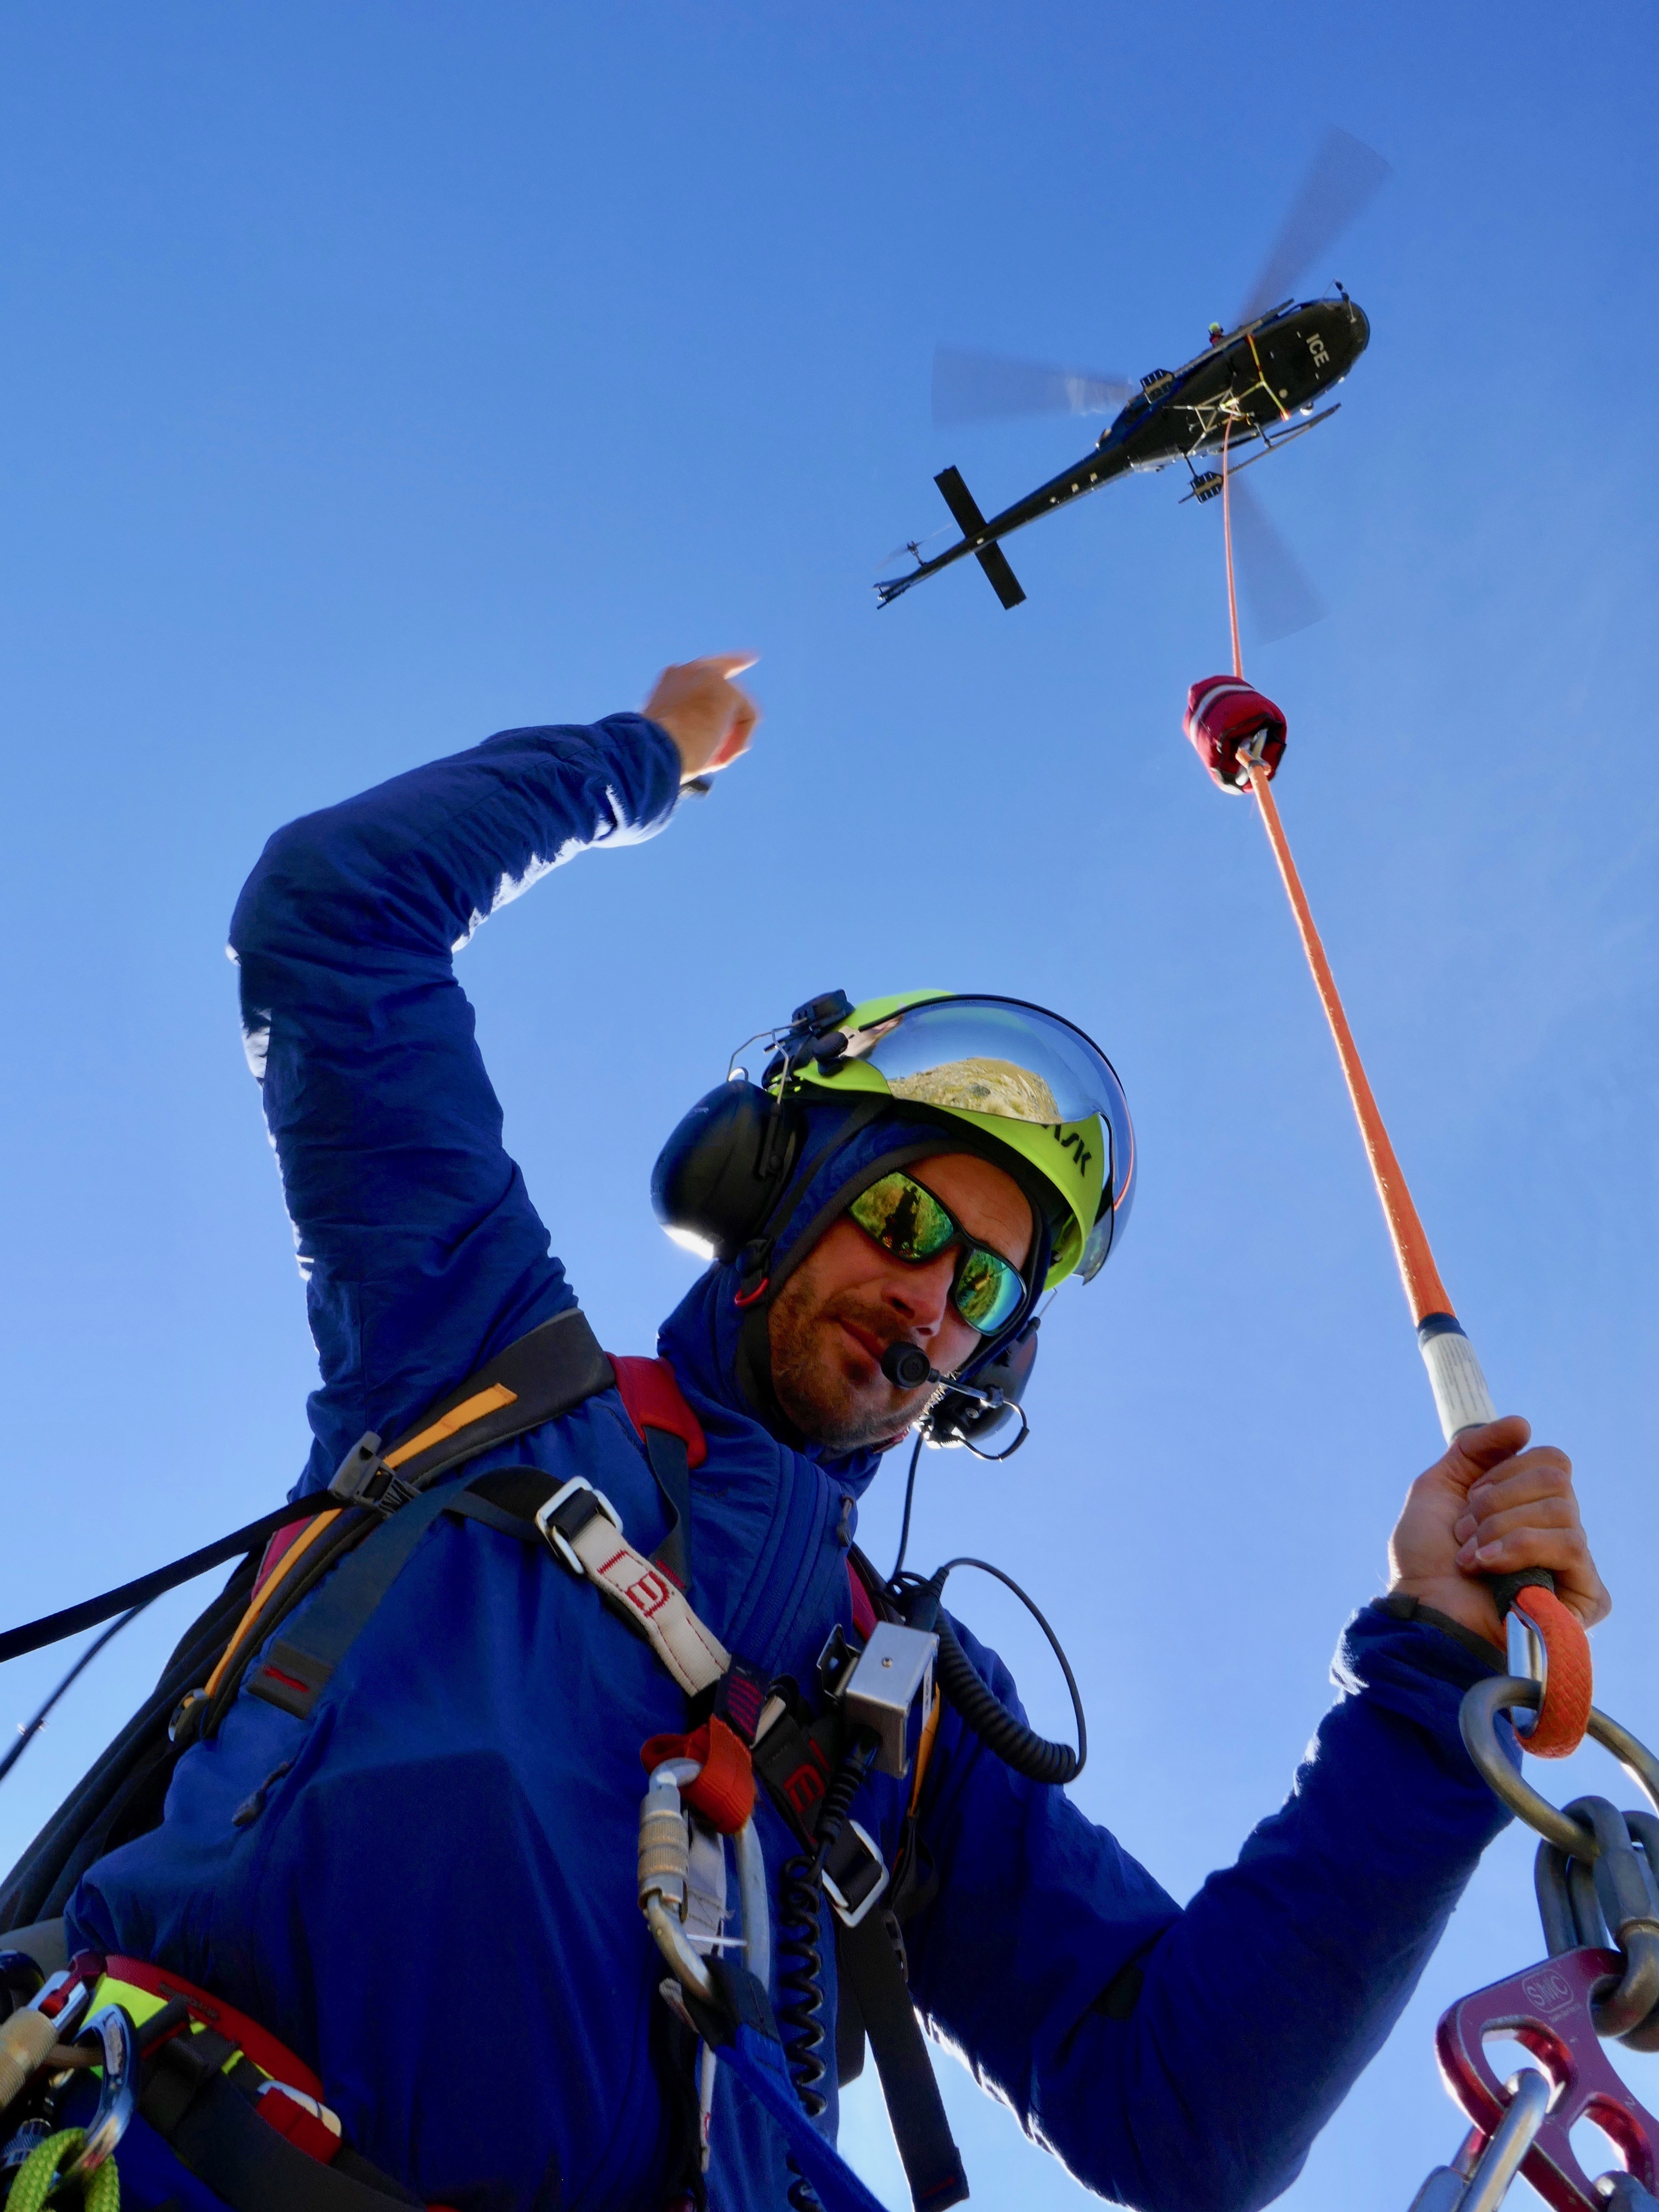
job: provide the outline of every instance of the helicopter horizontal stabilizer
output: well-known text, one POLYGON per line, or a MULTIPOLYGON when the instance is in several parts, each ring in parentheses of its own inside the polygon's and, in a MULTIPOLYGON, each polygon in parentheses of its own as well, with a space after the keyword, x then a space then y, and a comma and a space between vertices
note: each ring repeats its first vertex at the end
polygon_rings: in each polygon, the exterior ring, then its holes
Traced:
MULTIPOLYGON (((986 520, 957 468, 950 466, 935 476, 935 483, 966 539, 982 532, 986 520)), ((1026 596, 999 544, 994 542, 975 548, 975 556, 1006 611, 1023 603, 1026 596)))
POLYGON ((976 557, 1005 610, 1010 610, 1024 601, 1026 596, 1000 546, 994 543, 976 552, 976 557))

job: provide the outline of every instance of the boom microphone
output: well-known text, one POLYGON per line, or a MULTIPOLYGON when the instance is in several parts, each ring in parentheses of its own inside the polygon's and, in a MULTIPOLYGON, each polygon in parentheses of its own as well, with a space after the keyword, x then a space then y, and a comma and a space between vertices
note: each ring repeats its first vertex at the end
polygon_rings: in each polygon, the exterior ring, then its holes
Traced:
POLYGON ((897 1340, 884 1350, 879 1363, 882 1373, 896 1388, 908 1392, 928 1383, 942 1385, 953 1393, 988 1410, 999 1410, 1006 1401, 1005 1391, 995 1388, 988 1390, 933 1369, 920 1346, 897 1340))
POLYGON ((879 1364, 883 1374, 896 1388, 907 1391, 913 1390, 927 1382, 940 1383, 949 1379, 933 1368, 926 1355, 918 1346, 896 1340, 883 1352, 879 1364))

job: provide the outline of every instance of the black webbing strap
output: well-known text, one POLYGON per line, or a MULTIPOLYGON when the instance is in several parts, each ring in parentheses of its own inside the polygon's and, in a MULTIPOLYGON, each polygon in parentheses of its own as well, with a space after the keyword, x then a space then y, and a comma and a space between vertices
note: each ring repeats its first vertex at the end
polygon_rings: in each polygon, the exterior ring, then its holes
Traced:
MULTIPOLYGON (((615 1373, 581 1311, 574 1309, 528 1333, 432 1407, 392 1450, 434 1425, 457 1407, 497 1384, 514 1392, 513 1402, 499 1407, 406 1462, 398 1471, 399 1480, 416 1489, 491 1446, 530 1431, 614 1383, 615 1373)), ((279 1528, 341 1504, 340 1497, 322 1491, 295 1499, 218 1540, 130 1583, 0 1635, 0 1663, 52 1644, 137 1607, 232 1559, 261 1549, 279 1528)))
MULTIPOLYGON (((459 1510, 456 1488, 430 1486, 468 1460, 569 1411, 589 1397, 614 1386, 615 1372, 580 1310, 573 1310, 523 1336, 432 1408, 407 1436, 411 1442, 468 1401, 500 1385, 512 1399, 443 1437, 398 1468, 398 1481, 417 1492, 363 1539, 325 1583, 291 1636, 279 1636, 247 1684, 250 1692, 301 1718, 308 1717, 319 1696, 434 1521, 446 1510, 459 1510)), ((509 1516, 483 1511, 471 1516, 502 1527, 509 1516)))
POLYGON ((615 1373, 583 1313, 574 1308, 522 1336, 433 1407, 388 1449, 390 1456, 471 1400, 498 1386, 513 1393, 513 1401, 485 1413, 398 1465, 398 1480, 417 1491, 476 1455, 556 1419, 589 1397, 615 1386, 615 1373))
POLYGON ((219 1565, 263 1547, 280 1528, 334 1505, 337 1502, 323 1492, 289 1502, 250 1523, 161 1568, 101 1595, 0 1634, 0 1663, 52 1644, 141 1606, 219 1565))
POLYGON ((389 2212, 398 2205, 422 2206, 423 2201, 343 2146, 334 2161, 325 2166, 291 2143, 261 2116, 254 2101, 213 2065, 208 2036, 224 2056, 230 2051, 222 2037, 206 2032, 178 2037, 162 2046, 150 2063, 139 2110, 185 2166, 236 2212, 389 2212))
MULTIPOLYGON (((860 2021, 874 2055, 890 2123, 917 2212, 941 2212, 967 2198, 969 2190, 895 1942, 880 1910, 875 1908, 854 1929, 836 1919, 836 1941, 848 2016, 836 2019, 836 2053, 841 2080, 855 2079, 861 2067, 860 2021)), ((786 1710, 753 1747, 754 1770, 778 1811, 810 1851, 814 1846, 820 1804, 835 1767, 826 1741, 830 1724, 822 1718, 809 1729, 786 1710)))
POLYGON ((839 1968, 849 1982, 875 2059, 893 2133, 917 2212, 942 2212, 968 2198, 969 2192, 900 1960, 883 1913, 875 1909, 854 1927, 836 1924, 839 1968))

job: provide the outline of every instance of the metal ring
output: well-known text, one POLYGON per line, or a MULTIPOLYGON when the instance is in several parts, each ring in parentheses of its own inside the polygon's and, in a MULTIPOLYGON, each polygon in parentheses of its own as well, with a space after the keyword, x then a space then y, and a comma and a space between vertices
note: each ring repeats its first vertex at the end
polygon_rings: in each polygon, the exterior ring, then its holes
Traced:
MULTIPOLYGON (((1505 1755, 1496 1734, 1496 1715, 1518 1706, 1535 1708, 1541 1703, 1542 1686, 1535 1680, 1494 1676, 1476 1683, 1466 1693, 1459 1711, 1460 1731, 1471 1759, 1502 1803, 1550 1842, 1573 1857, 1591 1863, 1599 1856, 1601 1845, 1593 1832, 1556 1808, 1524 1781, 1505 1755)), ((1592 1707, 1585 1732, 1614 1756, 1659 1813, 1659 1759, 1625 1728, 1592 1707)))

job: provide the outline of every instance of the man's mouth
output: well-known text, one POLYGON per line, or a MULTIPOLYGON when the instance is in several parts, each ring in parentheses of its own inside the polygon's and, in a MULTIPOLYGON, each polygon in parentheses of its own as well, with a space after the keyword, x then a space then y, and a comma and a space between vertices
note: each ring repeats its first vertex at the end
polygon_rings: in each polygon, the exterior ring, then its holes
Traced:
POLYGON ((881 1358, 886 1347, 872 1333, 843 1316, 836 1316, 837 1324, 856 1346, 878 1371, 881 1358))

